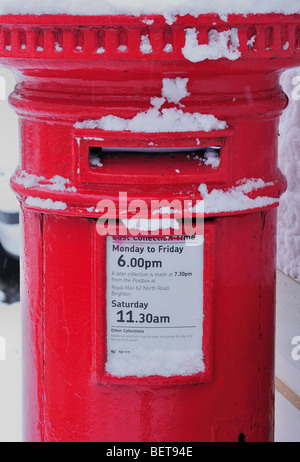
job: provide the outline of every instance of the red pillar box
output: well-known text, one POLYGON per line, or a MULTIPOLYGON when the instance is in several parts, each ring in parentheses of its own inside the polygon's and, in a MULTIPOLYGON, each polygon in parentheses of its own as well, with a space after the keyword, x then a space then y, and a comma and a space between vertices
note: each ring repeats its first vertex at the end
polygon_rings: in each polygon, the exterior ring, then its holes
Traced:
POLYGON ((22 292, 24 347, 24 406, 25 438, 29 441, 151 441, 155 442, 234 441, 272 441, 274 421, 274 308, 276 208, 287 183, 277 167, 278 119, 288 102, 279 85, 280 70, 300 64, 300 17, 295 15, 230 16, 226 23, 216 15, 177 18, 173 25, 167 25, 163 16, 137 17, 1 16, 0 64, 17 70, 18 82, 10 100, 20 118, 21 153, 19 166, 11 183, 22 205, 23 237, 22 292), (204 227, 199 221, 204 199, 204 227))

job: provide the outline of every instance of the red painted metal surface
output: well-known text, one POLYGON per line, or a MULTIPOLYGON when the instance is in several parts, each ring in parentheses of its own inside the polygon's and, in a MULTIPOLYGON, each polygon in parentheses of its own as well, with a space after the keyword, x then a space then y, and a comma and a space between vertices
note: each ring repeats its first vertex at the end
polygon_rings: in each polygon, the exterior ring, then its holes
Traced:
POLYGON ((276 207, 287 184, 277 165, 278 118, 288 102, 278 83, 281 70, 300 64, 300 18, 296 15, 230 16, 227 24, 214 15, 195 18, 183 17, 169 27, 161 17, 153 17, 153 25, 145 26, 144 18, 120 17, 76 17, 58 16, 0 16, 0 60, 3 65, 19 70, 18 82, 10 100, 20 118, 21 153, 20 166, 12 180, 12 185, 22 204, 23 223, 22 290, 24 345, 24 428, 26 441, 152 441, 156 442, 237 441, 245 435, 246 441, 272 441, 274 424, 274 314, 276 207), (266 196, 274 199, 272 205, 205 213, 204 298, 204 323, 203 346, 206 372, 186 377, 114 377, 105 372, 106 352, 106 239, 96 233, 97 203, 102 199, 110 199, 117 205, 119 192, 126 191, 128 200, 142 199, 148 204, 154 199, 200 200, 199 184, 206 183, 209 192, 215 188, 227 191, 242 179, 263 179, 266 185, 248 195, 252 198, 266 196), (145 133, 117 132, 75 127, 76 122, 113 115, 128 119, 149 108, 151 98, 161 96, 162 78, 188 78, 188 96, 181 101, 185 112, 211 114, 227 123, 228 129, 209 132, 145 133), (89 148, 179 148, 197 148, 203 146, 220 146, 220 165, 216 169, 203 165, 194 167, 178 156, 180 175, 170 169, 170 156, 161 153, 151 170, 147 155, 123 156, 97 169, 89 164, 89 148), (198 27, 200 43, 207 43, 207 33, 212 27, 223 32, 235 26, 239 35, 241 57, 235 61, 224 59, 191 63, 181 55, 187 27, 198 27), (138 44, 143 33, 149 36, 153 51, 149 54, 142 54, 138 44), (56 211, 37 199, 63 203, 56 211), (60 190, 53 179, 57 175, 69 181, 60 190), (171 54, 163 51, 169 42, 173 47, 171 54), (121 52, 118 45, 127 45, 127 52, 121 52), (255 47, 248 45, 255 36, 255 47))

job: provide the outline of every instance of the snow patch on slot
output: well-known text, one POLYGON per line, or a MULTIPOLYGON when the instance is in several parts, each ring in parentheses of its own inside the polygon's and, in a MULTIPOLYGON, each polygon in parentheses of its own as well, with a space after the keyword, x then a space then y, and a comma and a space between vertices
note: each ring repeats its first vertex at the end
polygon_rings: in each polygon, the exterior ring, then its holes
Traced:
POLYGON ((150 42, 149 37, 148 35, 142 35, 141 38, 140 47, 140 51, 144 54, 148 54, 152 53, 153 50, 150 42))
POLYGON ((107 131, 122 131, 152 133, 175 132, 187 132, 200 131, 209 132, 213 130, 224 130, 228 127, 225 121, 219 120, 211 114, 189 113, 176 108, 164 109, 160 111, 155 108, 150 108, 148 111, 139 113, 131 119, 126 119, 111 115, 105 116, 98 120, 89 120, 82 122, 75 123, 75 128, 100 129, 107 131))
POLYGON ((221 121, 211 114, 192 113, 184 112, 175 105, 190 94, 187 90, 188 79, 178 77, 175 79, 163 79, 162 93, 162 97, 153 97, 150 102, 151 106, 147 111, 138 113, 131 119, 126 119, 113 115, 105 116, 97 120, 87 120, 75 123, 74 127, 77 129, 101 129, 107 131, 122 131, 151 133, 174 132, 191 132, 198 131, 209 132, 215 130, 224 130, 228 127, 225 121, 221 121), (169 108, 161 108, 166 100, 172 103, 176 106, 169 108))

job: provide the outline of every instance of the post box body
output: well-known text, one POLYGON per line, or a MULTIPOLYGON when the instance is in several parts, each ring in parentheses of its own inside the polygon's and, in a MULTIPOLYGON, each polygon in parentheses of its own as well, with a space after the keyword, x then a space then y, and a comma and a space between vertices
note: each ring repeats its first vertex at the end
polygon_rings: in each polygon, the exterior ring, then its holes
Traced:
POLYGON ((211 378, 203 380, 186 377, 183 383, 179 379, 155 377, 129 380, 118 378, 103 380, 103 372, 106 331, 104 316, 106 271, 104 238, 100 239, 95 232, 95 224, 87 218, 61 217, 24 211, 24 218, 24 255, 31 270, 23 272, 23 281, 25 381, 24 395, 25 429, 26 441, 105 441, 109 442, 144 441, 149 442, 238 441, 244 434, 247 441, 272 441, 274 418, 273 410, 274 390, 273 380, 274 332, 274 292, 275 250, 274 233, 276 226, 276 211, 216 219, 211 225, 215 228, 214 241, 210 245, 211 255, 205 256, 215 274, 206 275, 215 282, 206 289, 214 292, 206 311, 211 318, 208 333, 211 378), (52 267, 58 260, 60 264, 55 273, 52 267), (35 290, 27 293, 27 286, 34 286, 35 290))
MULTIPOLYGON (((21 71, 22 75, 10 100, 20 117, 21 157, 12 185, 22 203, 22 281, 24 380, 24 428, 26 441, 183 442, 206 441, 272 441, 274 426, 274 335, 276 227, 276 207, 287 184, 277 165, 278 118, 288 102, 279 85, 280 70, 300 63, 298 18, 269 15, 258 19, 254 26, 250 19, 239 17, 233 25, 238 28, 241 57, 233 62, 225 58, 194 63, 182 58, 186 26, 228 30, 228 25, 212 14, 203 19, 179 18, 175 28, 166 27, 162 18, 155 18, 153 27, 147 29, 152 45, 152 55, 138 50, 135 42, 145 31, 145 24, 135 18, 112 18, 108 29, 105 25, 106 18, 83 18, 78 28, 78 18, 45 18, 1 18, 3 38, 2 62, 21 71), (107 238, 97 232, 97 204, 102 200, 112 200, 120 220, 119 192, 126 192, 126 202, 142 199, 148 205, 153 200, 204 200, 204 230, 202 297, 203 310, 202 339, 204 368, 200 373, 183 375, 118 376, 107 372, 107 267, 108 263, 107 238), (222 129, 167 132, 115 130, 81 124, 86 120, 94 121, 110 115, 129 120, 151 108, 152 98, 161 98, 164 78, 186 80, 186 93, 180 101, 182 112, 210 114, 227 124, 222 129), (259 181, 257 187, 245 192, 248 202, 240 207, 207 209, 199 184, 206 184, 208 192, 237 190, 244 181, 259 181), (144 151, 128 161, 95 167, 88 162, 91 148, 129 148, 142 151, 154 146, 160 153, 151 165, 144 151), (194 169, 181 158, 178 170, 165 153, 166 149, 196 149, 200 147, 220 147, 218 168, 200 164, 194 169), (125 57, 117 51, 120 40, 120 26, 124 30, 129 51, 125 57), (163 54, 165 43, 172 32, 173 55, 163 54), (21 29, 26 31, 27 49, 20 51, 21 29), (258 37, 257 48, 250 46, 253 35, 258 37), (285 46, 286 36, 292 38, 289 50, 285 46), (35 21, 44 34, 36 34, 35 21), (270 20, 272 25, 272 42, 270 47, 270 20), (106 52, 97 53, 104 43, 106 52), (8 50, 4 40, 10 40, 8 50)), ((190 294, 186 293, 182 311, 188 306, 190 294)))

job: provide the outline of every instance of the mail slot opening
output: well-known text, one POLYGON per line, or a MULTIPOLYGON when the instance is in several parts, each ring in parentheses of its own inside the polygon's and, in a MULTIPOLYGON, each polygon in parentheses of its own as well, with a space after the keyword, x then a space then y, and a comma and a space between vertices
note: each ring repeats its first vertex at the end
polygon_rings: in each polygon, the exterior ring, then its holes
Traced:
POLYGON ((165 175, 180 173, 187 174, 204 168, 215 169, 219 167, 221 159, 221 146, 214 146, 191 148, 192 147, 176 148, 125 148, 105 147, 89 146, 89 166, 92 171, 99 171, 99 173, 121 173, 119 174, 129 173, 133 175, 137 174, 142 175, 146 173, 151 173, 155 174, 159 172, 165 175))

